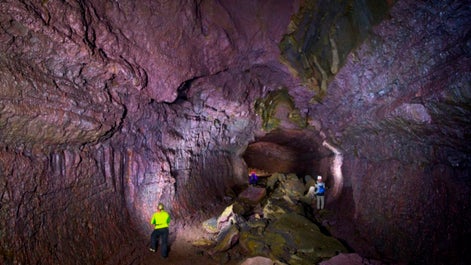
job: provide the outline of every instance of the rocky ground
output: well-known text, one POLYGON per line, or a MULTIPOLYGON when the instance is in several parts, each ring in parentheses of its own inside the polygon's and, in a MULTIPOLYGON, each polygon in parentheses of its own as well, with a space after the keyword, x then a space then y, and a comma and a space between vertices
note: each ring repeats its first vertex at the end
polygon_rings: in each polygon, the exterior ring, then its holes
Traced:
POLYGON ((177 224, 171 227, 170 238, 170 246, 169 256, 167 259, 163 259, 160 255, 160 248, 155 253, 149 251, 149 239, 143 238, 130 243, 129 245, 123 247, 115 257, 106 263, 110 265, 123 264, 155 265, 153 264, 185 265, 215 265, 220 264, 233 265, 240 264, 241 258, 229 260, 218 260, 210 256, 204 248, 196 247, 191 242, 207 237, 207 233, 202 228, 201 223, 183 225, 177 224))
MULTIPOLYGON (((210 256, 202 249, 192 245, 192 241, 205 236, 200 225, 199 227, 195 225, 196 226, 184 228, 177 232, 176 235, 171 243, 171 250, 167 259, 163 259, 158 252, 154 253, 148 251, 146 244, 143 244, 143 260, 141 264, 145 265, 158 264, 187 265, 216 265, 221 264, 220 261, 214 259, 210 256)), ((233 260, 223 264, 232 265, 239 264, 238 260, 233 260)))
POLYGON ((119 264, 145 264, 206 265, 216 264, 236 265, 263 264, 322 264, 363 264, 367 261, 371 264, 383 264, 382 262, 366 259, 356 254, 345 245, 339 247, 337 239, 330 237, 330 229, 334 230, 336 235, 341 237, 342 233, 352 233, 349 229, 349 225, 341 220, 333 219, 332 210, 327 208, 321 211, 316 210, 314 204, 303 195, 308 187, 304 186, 301 180, 292 177, 288 178, 282 174, 278 174, 274 179, 266 180, 263 185, 248 188, 238 195, 235 201, 254 200, 261 203, 255 207, 251 208, 251 215, 246 220, 237 214, 240 210, 233 203, 217 217, 218 223, 217 227, 211 228, 208 222, 195 221, 185 224, 177 223, 171 228, 169 257, 165 260, 161 257, 159 252, 153 253, 148 250, 148 240, 144 239, 134 244, 131 248, 132 255, 124 255, 134 258, 124 262, 120 259, 119 264), (300 208, 285 215, 288 200, 290 205, 302 205, 301 211, 306 215, 298 215, 300 208), (218 236, 233 227, 232 222, 237 223, 237 228, 231 237, 218 236), (258 209, 263 208, 260 219, 252 219, 258 209), (219 230, 216 234, 207 231, 212 229, 219 230), (330 250, 338 248, 342 249, 338 253, 330 250), (272 191, 263 196, 265 190, 272 191), (276 201, 279 195, 284 199, 276 201), (318 226, 321 233, 315 232, 318 226), (225 220, 232 220, 229 225, 225 220), (261 225, 265 220, 268 225, 261 225), (289 235, 282 235, 285 231, 289 235), (251 259, 247 257, 256 257, 251 259))

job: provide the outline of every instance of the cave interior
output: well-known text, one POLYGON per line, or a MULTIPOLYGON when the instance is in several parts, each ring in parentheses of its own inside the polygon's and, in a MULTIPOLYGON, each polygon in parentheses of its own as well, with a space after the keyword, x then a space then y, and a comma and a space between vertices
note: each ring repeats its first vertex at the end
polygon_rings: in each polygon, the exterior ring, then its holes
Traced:
POLYGON ((470 190, 471 186, 471 5, 470 1, 358 0, 329 1, 325 0, 287 1, 266 0, 96 1, 87 0, 43 1, 4 0, 0 2, 0 259, 3 264, 145 264, 147 252, 136 249, 147 241, 151 230, 149 220, 158 202, 164 203, 171 214, 175 230, 199 224, 227 206, 227 191, 247 184, 249 171, 256 170, 266 177, 276 173, 295 173, 301 181, 306 176, 322 175, 329 189, 326 196, 326 209, 337 222, 329 231, 362 257, 381 260, 388 264, 470 264, 471 212, 470 190))

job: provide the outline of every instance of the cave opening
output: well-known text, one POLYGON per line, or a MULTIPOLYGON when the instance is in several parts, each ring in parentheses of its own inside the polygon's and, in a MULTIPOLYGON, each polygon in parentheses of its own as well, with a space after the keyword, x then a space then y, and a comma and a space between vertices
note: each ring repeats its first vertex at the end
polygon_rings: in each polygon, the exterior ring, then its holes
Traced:
POLYGON ((299 177, 303 177, 306 175, 326 175, 331 174, 322 161, 332 154, 322 144, 323 141, 318 132, 314 130, 302 129, 277 129, 259 137, 248 145, 243 157, 248 167, 260 170, 269 174, 278 173, 294 173, 299 177))

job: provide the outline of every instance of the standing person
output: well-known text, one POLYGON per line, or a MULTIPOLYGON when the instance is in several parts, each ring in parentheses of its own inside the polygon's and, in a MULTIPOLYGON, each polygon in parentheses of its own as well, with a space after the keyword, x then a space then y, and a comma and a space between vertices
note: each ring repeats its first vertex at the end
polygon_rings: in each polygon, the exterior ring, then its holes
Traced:
POLYGON ((168 244, 169 228, 169 224, 171 220, 170 214, 164 210, 164 205, 159 202, 157 212, 154 213, 151 219, 151 224, 154 225, 154 229, 151 235, 151 242, 150 251, 155 252, 157 247, 157 243, 160 237, 161 241, 161 255, 164 259, 168 257, 168 244))
POLYGON ((324 196, 325 190, 326 188, 321 176, 317 176, 317 182, 315 186, 315 191, 317 202, 317 209, 319 210, 324 209, 324 196))

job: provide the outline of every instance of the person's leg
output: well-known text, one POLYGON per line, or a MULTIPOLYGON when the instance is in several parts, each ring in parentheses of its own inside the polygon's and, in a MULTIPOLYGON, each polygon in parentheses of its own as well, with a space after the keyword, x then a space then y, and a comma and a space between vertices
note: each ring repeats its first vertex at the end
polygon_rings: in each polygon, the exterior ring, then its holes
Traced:
POLYGON ((321 200, 321 196, 316 196, 317 206, 318 211, 320 208, 321 200))
POLYGON ((321 202, 320 207, 321 205, 320 209, 324 209, 325 196, 320 196, 320 200, 321 202))
POLYGON ((163 228, 165 229, 161 229, 161 256, 165 258, 168 257, 168 243, 169 229, 167 228, 163 228))
POLYGON ((157 230, 153 230, 153 231, 151 235, 151 243, 150 247, 151 251, 155 251, 157 247, 158 235, 158 234, 157 230))

